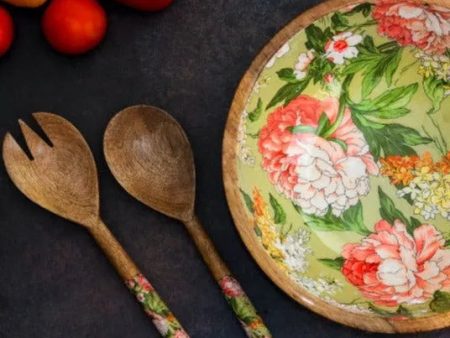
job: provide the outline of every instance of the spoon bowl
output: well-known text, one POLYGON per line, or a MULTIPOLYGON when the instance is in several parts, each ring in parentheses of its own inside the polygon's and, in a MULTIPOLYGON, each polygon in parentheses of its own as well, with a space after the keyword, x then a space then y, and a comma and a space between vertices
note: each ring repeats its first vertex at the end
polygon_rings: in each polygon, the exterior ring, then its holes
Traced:
POLYGON ((155 107, 147 106, 134 106, 125 109, 116 115, 109 123, 104 136, 104 150, 106 159, 113 174, 125 190, 146 205, 168 216, 185 222, 191 220, 194 214, 195 188, 195 170, 193 156, 190 144, 184 131, 177 121, 164 111, 155 107))

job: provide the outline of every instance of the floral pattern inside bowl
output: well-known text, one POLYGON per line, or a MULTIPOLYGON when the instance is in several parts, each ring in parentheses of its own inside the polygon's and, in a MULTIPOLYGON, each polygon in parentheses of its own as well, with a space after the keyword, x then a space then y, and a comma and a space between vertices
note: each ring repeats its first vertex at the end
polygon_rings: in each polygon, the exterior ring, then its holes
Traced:
POLYGON ((450 121, 450 9, 416 1, 381 0, 346 7, 321 18, 296 34, 274 55, 259 75, 241 117, 238 134, 237 171, 242 201, 254 222, 249 224, 262 247, 281 271, 286 274, 299 286, 330 304, 348 311, 399 319, 425 316, 450 311, 450 137, 448 131, 450 121))

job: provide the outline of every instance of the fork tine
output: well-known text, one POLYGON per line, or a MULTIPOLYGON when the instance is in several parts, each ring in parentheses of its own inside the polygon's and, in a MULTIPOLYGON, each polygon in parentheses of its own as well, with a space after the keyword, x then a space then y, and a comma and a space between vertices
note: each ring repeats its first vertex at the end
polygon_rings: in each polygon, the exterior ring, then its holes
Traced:
POLYGON ((8 170, 14 163, 19 162, 25 163, 23 162, 29 162, 30 160, 28 156, 24 151, 19 145, 12 135, 8 132, 4 137, 3 146, 3 159, 8 170))
POLYGON ((66 139, 67 135, 70 134, 75 136, 78 138, 83 138, 78 130, 68 121, 62 117, 58 115, 51 113, 42 112, 32 113, 33 118, 35 119, 50 141, 54 147, 62 140, 66 139), (64 134, 62 134, 62 130, 64 130, 64 134), (61 128, 62 125, 65 128, 61 128))
POLYGON ((37 158, 42 154, 46 154, 50 148, 50 146, 32 129, 26 124, 23 120, 19 119, 19 124, 26 141, 28 147, 33 157, 33 158, 37 158))

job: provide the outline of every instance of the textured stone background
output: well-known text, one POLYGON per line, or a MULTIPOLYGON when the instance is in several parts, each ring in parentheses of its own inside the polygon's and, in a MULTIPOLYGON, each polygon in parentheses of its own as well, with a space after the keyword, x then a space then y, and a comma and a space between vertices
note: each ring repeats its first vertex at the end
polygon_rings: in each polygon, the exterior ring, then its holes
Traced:
MULTIPOLYGON (((103 1, 109 16, 109 33, 101 47, 86 56, 70 58, 56 54, 44 43, 39 27, 40 11, 13 10, 18 37, 10 54, 0 60, 0 136, 8 129, 18 136, 17 117, 30 121, 30 113, 36 111, 56 112, 68 118, 84 133, 97 159, 101 182, 101 207, 105 221, 165 299, 194 338, 236 338, 244 335, 181 225, 148 209, 131 198, 115 183, 104 162, 101 147, 102 135, 107 122, 115 112, 128 105, 148 103, 163 107, 173 114, 185 128, 192 142, 196 158, 198 181, 197 211, 221 253, 256 305, 276 338, 303 337, 379 337, 341 326, 310 312, 287 297, 263 274, 247 252, 234 227, 226 204, 221 177, 221 141, 228 108, 240 78, 260 49, 280 28, 304 10, 319 2, 314 0, 177 0, 171 8, 161 14, 145 15, 124 8, 109 1, 103 1)), ((157 333, 87 233, 81 228, 54 216, 28 201, 10 182, 2 165, 0 173, 0 337, 32 338, 91 337, 97 338, 158 337, 157 333)), ((419 335, 425 337, 449 337, 449 332, 419 335)))

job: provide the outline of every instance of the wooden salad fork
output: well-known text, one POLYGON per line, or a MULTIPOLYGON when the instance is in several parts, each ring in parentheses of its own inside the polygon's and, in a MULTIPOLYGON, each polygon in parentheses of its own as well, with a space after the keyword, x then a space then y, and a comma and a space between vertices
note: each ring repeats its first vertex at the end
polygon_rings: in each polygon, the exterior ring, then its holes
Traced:
POLYGON ((177 121, 166 112, 155 107, 141 105, 127 108, 115 115, 109 123, 104 135, 104 150, 107 163, 114 176, 127 192, 146 205, 184 223, 209 269, 222 290, 224 295, 249 337, 254 338, 268 338, 272 336, 238 282, 231 274, 228 268, 216 250, 213 243, 209 237, 195 214, 194 206, 195 198, 195 169, 192 151, 189 141, 184 131, 177 121))
POLYGON ((34 117, 53 145, 47 143, 23 121, 19 120, 20 127, 33 159, 30 159, 17 143, 10 133, 6 134, 3 144, 3 157, 7 172, 17 188, 31 200, 42 207, 64 218, 84 226, 94 238, 131 291, 142 305, 145 311, 152 319, 157 329, 163 337, 188 337, 186 332, 161 299, 148 281, 140 272, 134 263, 100 218, 99 205, 99 192, 97 171, 94 159, 88 145, 79 131, 68 121, 57 115, 49 113, 33 113, 34 117))

